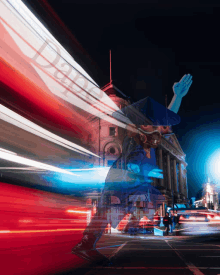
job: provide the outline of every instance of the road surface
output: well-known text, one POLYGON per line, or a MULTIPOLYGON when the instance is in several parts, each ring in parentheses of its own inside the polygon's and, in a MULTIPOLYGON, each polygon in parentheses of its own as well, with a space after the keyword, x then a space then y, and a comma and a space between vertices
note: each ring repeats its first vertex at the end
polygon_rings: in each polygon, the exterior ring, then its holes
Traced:
POLYGON ((206 237, 172 236, 165 237, 155 236, 139 236, 131 237, 127 235, 103 235, 97 245, 98 250, 112 260, 112 266, 98 266, 92 265, 76 256, 71 254, 71 250, 76 241, 76 234, 82 235, 82 232, 62 231, 64 232, 48 232, 4 233, 0 234, 1 247, 0 247, 1 275, 14 275, 18 274, 27 275, 46 275, 50 274, 57 275, 112 275, 122 275, 133 274, 137 275, 148 274, 197 274, 195 275, 210 274, 215 275, 220 274, 220 238, 212 239, 206 237))

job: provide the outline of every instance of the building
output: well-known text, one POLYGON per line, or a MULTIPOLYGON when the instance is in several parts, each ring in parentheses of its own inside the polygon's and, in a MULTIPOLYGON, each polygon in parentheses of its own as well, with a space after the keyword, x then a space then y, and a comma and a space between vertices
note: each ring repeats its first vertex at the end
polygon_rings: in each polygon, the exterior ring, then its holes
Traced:
POLYGON ((187 174, 187 169, 186 171, 187 164, 185 161, 185 155, 181 148, 181 147, 174 133, 166 133, 168 134, 163 134, 161 144, 156 150, 157 162, 158 166, 163 170, 164 179, 154 179, 154 186, 160 189, 166 198, 166 202, 167 206, 173 206, 173 203, 178 204, 184 204, 188 202, 188 197, 187 174))
POLYGON ((216 187, 214 183, 210 183, 209 179, 208 181, 204 186, 201 199, 194 202, 196 208, 200 207, 202 206, 207 208, 208 209, 214 210, 218 210, 219 206, 218 192, 216 191, 216 187))
MULTIPOLYGON (((161 215, 164 215, 167 206, 172 207, 173 203, 178 204, 182 204, 187 203, 188 192, 187 181, 187 169, 186 171, 187 164, 185 161, 185 155, 175 135, 169 127, 161 126, 163 131, 162 140, 161 145, 156 150, 157 164, 164 172, 164 179, 153 179, 153 185, 161 191, 165 198, 165 203, 160 208, 161 215)), ((90 150, 99 155, 100 159, 95 161, 94 165, 105 166, 111 166, 115 160, 119 157, 122 151, 122 143, 127 131, 122 128, 94 116, 90 116, 91 133, 89 143, 90 150)), ((121 109, 130 104, 129 100, 126 97, 117 87, 110 83, 102 89, 120 109, 121 109)), ((144 202, 140 202, 140 204, 144 202)))

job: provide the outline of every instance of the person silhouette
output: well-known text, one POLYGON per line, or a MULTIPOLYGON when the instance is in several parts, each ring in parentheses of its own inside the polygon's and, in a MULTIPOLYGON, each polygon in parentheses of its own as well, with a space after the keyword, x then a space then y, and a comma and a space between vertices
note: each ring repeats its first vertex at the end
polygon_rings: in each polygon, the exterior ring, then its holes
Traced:
MULTIPOLYGON (((122 146, 122 152, 119 158, 112 165, 106 177, 105 184, 97 210, 90 223, 85 230, 82 239, 72 250, 73 254, 91 261, 99 260, 103 257, 96 249, 96 244, 102 235, 109 222, 107 215, 108 210, 116 205, 111 203, 111 196, 117 197, 118 204, 117 206, 120 210, 122 216, 134 212, 134 207, 132 203, 129 199, 132 195, 134 197, 139 194, 144 195, 153 203, 155 207, 157 202, 165 199, 158 190, 151 185, 151 177, 159 178, 163 177, 162 172, 156 164, 155 148, 160 144, 161 136, 161 126, 171 126, 179 123, 181 118, 177 115, 182 99, 182 97, 186 95, 192 83, 192 76, 188 74, 183 77, 179 82, 173 85, 174 96, 168 108, 168 109, 151 98, 148 97, 114 113, 113 117, 127 123, 127 134, 124 139, 122 146), (134 109, 135 109, 144 116, 138 116, 134 115, 134 109), (145 118, 148 118, 152 124, 146 124, 145 118)), ((118 220, 111 226, 116 227, 118 223, 118 220)))

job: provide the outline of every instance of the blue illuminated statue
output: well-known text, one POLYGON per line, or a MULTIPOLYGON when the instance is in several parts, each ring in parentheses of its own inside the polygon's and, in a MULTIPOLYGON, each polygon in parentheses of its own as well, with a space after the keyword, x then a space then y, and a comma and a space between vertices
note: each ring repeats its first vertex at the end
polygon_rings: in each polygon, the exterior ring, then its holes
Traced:
MULTIPOLYGON (((125 215, 134 211, 133 203, 128 199, 139 194, 148 197, 148 200, 155 204, 164 199, 158 190, 151 185, 151 177, 158 178, 162 178, 162 170, 159 169, 156 164, 155 148, 160 144, 161 137, 160 126, 171 126, 179 123, 180 119, 177 113, 179 109, 182 99, 187 93, 192 83, 192 76, 188 74, 183 77, 180 81, 173 86, 174 95, 168 109, 163 106, 151 98, 148 97, 122 109, 114 113, 113 117, 117 118, 125 122, 130 121, 130 124, 127 123, 127 133, 122 145, 122 154, 113 164, 109 171, 105 181, 105 185, 98 208, 97 212, 86 229, 82 241, 73 248, 72 253, 89 260, 100 259, 100 253, 96 250, 95 246, 109 222, 107 218, 107 210, 111 207, 115 207, 115 203, 112 205, 111 197, 117 197, 116 203, 121 212, 125 215), (152 123, 152 125, 146 125, 146 116, 152 123), (134 108, 143 115, 137 116, 134 108)), ((113 222, 112 226, 116 228, 117 224, 113 222)))
POLYGON ((192 83, 192 76, 189 74, 185 74, 180 81, 176 83, 174 83, 173 87, 174 95, 172 100, 168 108, 169 109, 174 112, 177 113, 178 113, 179 108, 181 104, 182 98, 187 94, 192 83))

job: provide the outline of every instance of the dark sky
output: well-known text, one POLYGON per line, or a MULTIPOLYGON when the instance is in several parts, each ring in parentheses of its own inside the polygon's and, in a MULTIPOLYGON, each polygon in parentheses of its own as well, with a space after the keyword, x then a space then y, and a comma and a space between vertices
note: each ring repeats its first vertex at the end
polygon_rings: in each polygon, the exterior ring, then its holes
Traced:
POLYGON ((183 99, 179 114, 183 121, 173 128, 187 157, 189 194, 191 196, 196 194, 208 176, 218 184, 219 175, 212 174, 209 170, 207 160, 211 153, 220 146, 219 135, 220 123, 219 119, 220 107, 220 36, 219 32, 220 20, 220 1, 158 1, 154 0, 148 1, 106 1, 64 0, 60 1, 48 0, 52 7, 104 74, 97 74, 95 80, 101 87, 109 82, 109 50, 112 49, 112 68, 113 84, 129 96, 135 101, 149 95, 164 105, 166 93, 169 103, 173 95, 172 87, 175 81, 179 81, 184 74, 189 73, 193 75, 193 83, 188 94, 183 99), (214 143, 215 146, 210 149, 208 145, 214 143))

